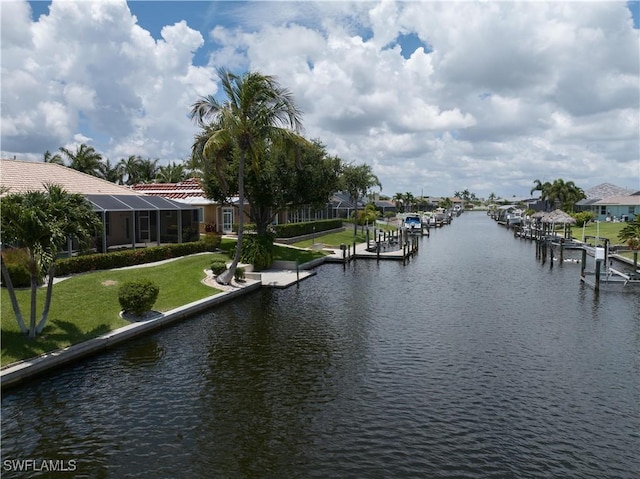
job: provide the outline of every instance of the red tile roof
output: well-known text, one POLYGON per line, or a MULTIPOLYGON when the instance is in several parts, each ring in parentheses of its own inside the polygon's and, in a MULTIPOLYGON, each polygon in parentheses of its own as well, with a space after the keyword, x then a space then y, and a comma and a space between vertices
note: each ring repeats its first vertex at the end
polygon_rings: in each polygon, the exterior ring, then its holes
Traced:
POLYGON ((205 197, 205 193, 201 186, 198 178, 190 178, 190 179, 177 183, 161 183, 139 184, 133 185, 131 189, 153 196, 161 196, 170 199, 180 199, 205 197))

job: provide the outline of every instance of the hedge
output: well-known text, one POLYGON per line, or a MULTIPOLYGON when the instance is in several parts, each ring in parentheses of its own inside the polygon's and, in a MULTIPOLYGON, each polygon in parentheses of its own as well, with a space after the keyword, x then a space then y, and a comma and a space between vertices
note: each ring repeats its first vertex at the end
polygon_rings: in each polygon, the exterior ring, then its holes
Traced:
POLYGON ((334 229, 341 228, 343 223, 343 219, 339 218, 338 219, 322 220, 310 222, 291 223, 274 225, 276 238, 289 238, 311 234, 334 229))
POLYGON ((63 276, 91 271, 104 270, 144 264, 206 251, 215 251, 220 243, 220 237, 209 236, 199 241, 138 249, 113 252, 84 255, 56 260, 56 276, 63 276))

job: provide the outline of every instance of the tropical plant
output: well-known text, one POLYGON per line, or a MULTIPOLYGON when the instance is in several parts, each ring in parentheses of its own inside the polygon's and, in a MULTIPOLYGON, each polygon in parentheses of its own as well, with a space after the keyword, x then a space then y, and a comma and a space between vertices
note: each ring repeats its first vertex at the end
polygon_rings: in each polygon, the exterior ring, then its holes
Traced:
POLYGON ((541 200, 545 202, 545 210, 552 209, 559 207, 568 212, 572 212, 576 203, 582 199, 587 198, 583 190, 575 185, 573 181, 566 182, 561 178, 553 181, 553 183, 547 182, 543 183, 538 179, 534 180, 534 187, 530 190, 531 195, 535 191, 540 191, 541 195, 541 200))
POLYGON ((415 203, 415 199, 414 195, 410 192, 406 192, 404 195, 404 198, 407 212, 413 212, 415 203))
POLYGON ((234 273, 234 278, 235 280, 240 282, 245 280, 245 268, 243 267, 237 267, 234 273))
POLYGON ((157 182, 162 183, 177 183, 183 181, 187 179, 187 170, 184 164, 180 163, 172 162, 167 165, 159 167, 157 172, 156 177, 157 182))
POLYGON ((274 246, 273 242, 274 238, 272 235, 264 235, 250 234, 244 236, 243 241, 244 243, 242 249, 242 261, 253 265, 256 271, 260 271, 265 269, 273 263, 274 250, 274 246))
POLYGON ((396 208, 397 212, 404 212, 404 197, 403 193, 397 192, 397 194, 396 192, 392 198, 395 204, 396 208))
POLYGON ((122 168, 120 164, 112 164, 108 157, 101 165, 101 176, 106 180, 118 184, 122 184, 123 180, 123 172, 122 168))
POLYGON ((64 161, 60 154, 56 153, 57 154, 53 154, 48 150, 44 153, 43 157, 43 161, 46 163, 51 163, 60 165, 64 166, 64 161))
POLYGON ((138 183, 151 183, 155 181, 158 174, 160 170, 158 165, 159 159, 152 160, 149 158, 144 159, 140 159, 138 166, 138 183))
POLYGON ((622 241, 626 242, 630 249, 636 250, 640 249, 640 215, 636 215, 633 221, 624 226, 618 235, 618 239, 622 241))
POLYGON ((25 325, 15 295, 14 288, 3 259, 2 272, 12 303, 13 308, 21 331, 33 338, 42 331, 47 321, 53 286, 53 280, 55 272, 55 259, 58 251, 74 236, 81 244, 89 241, 98 233, 101 224, 90 203, 81 194, 70 194, 57 185, 45 184, 45 191, 32 191, 22 194, 12 194, 5 196, 0 204, 0 213, 2 244, 26 248, 28 255, 27 268, 30 274, 31 298, 31 307, 29 329, 25 325), (48 282, 45 303, 40 320, 36 325, 36 304, 38 283, 45 270, 48 275, 48 282))
POLYGON ((451 199, 447 197, 443 198, 438 202, 438 207, 441 208, 446 209, 450 209, 453 207, 453 203, 451 199))
POLYGON ((223 103, 211 95, 201 98, 192 105, 190 116, 204 131, 197 135, 192 149, 193 155, 200 160, 204 170, 220 176, 223 189, 230 193, 223 170, 231 163, 237 161, 238 225, 238 239, 233 260, 228 270, 216 278, 219 283, 228 284, 233 277, 241 257, 243 238, 245 194, 244 188, 245 176, 245 163, 251 169, 258 173, 261 158, 269 144, 288 142, 301 128, 301 114, 295 105, 291 93, 280 86, 274 77, 255 72, 247 72, 241 76, 231 73, 221 68, 218 73, 226 99, 223 103))
POLYGON ((572 214, 572 218, 576 219, 576 226, 581 227, 583 226, 590 221, 594 219, 595 216, 593 212, 589 211, 581 211, 583 212, 579 212, 572 214))
POLYGON ((361 165, 344 165, 341 179, 343 190, 349 194, 351 200, 355 206, 354 219, 354 237, 357 233, 358 203, 360 198, 366 196, 368 190, 377 185, 381 190, 382 186, 376 175, 373 174, 372 167, 366 163, 361 165))
POLYGON ((121 173, 126 185, 132 185, 140 183, 140 165, 142 160, 139 156, 131 155, 126 159, 120 159, 118 165, 121 171, 121 173))
POLYGON ((91 146, 82 143, 73 151, 64 147, 59 148, 60 152, 67 157, 69 163, 68 166, 73 169, 94 176, 102 178, 102 172, 103 168, 102 161, 102 156, 91 146))

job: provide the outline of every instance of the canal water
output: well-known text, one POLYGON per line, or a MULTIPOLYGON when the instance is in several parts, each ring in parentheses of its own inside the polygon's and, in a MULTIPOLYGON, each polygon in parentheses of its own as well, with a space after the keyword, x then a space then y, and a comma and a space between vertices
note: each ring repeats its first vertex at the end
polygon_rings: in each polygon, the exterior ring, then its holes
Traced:
POLYGON ((466 213, 449 225, 420 240, 420 251, 407 265, 394 261, 360 260, 347 266, 328 264, 320 267, 317 275, 287 290, 264 289, 202 315, 8 391, 2 397, 2 477, 179 478, 631 478, 640 477, 640 296, 633 294, 599 293, 579 282, 579 264, 540 264, 533 243, 518 239, 483 213, 466 213), (14 472, 19 463, 31 467, 29 474, 14 472), (33 471, 43 467, 64 469, 56 473, 33 471))

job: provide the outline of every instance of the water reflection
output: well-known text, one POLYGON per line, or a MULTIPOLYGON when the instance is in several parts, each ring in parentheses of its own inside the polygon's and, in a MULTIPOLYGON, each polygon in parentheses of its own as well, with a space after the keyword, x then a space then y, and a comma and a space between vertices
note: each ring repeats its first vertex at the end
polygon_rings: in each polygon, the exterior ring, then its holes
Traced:
POLYGON ((4 457, 81 458, 79 477, 193 478, 338 477, 540 477, 633 478, 640 469, 640 421, 637 406, 640 402, 640 299, 633 295, 596 294, 579 282, 579 265, 568 263, 557 269, 538 262, 532 243, 518 239, 482 214, 465 214, 450 226, 433 232, 407 266, 397 262, 358 261, 347 266, 326 265, 297 289, 258 291, 212 311, 12 391, 2 397, 2 440, 4 457))

